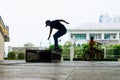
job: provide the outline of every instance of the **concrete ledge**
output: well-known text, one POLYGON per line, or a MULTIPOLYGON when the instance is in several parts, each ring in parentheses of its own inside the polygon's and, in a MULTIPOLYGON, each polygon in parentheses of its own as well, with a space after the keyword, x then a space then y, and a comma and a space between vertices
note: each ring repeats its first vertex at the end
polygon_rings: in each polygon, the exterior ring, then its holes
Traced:
POLYGON ((50 62, 57 61, 61 61, 61 54, 58 54, 54 53, 50 50, 26 50, 26 62, 50 62))

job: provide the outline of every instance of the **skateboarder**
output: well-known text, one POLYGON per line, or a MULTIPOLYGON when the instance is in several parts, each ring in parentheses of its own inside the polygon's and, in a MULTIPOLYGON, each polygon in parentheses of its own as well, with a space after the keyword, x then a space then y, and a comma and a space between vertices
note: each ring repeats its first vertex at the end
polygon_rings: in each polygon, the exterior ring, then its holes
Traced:
POLYGON ((63 24, 59 22, 65 22, 63 23, 70 24, 64 20, 60 19, 59 19, 57 20, 52 21, 48 20, 44 23, 46 24, 46 27, 49 26, 50 26, 50 30, 48 38, 48 41, 50 39, 51 35, 53 29, 57 29, 58 31, 53 35, 54 41, 54 50, 57 51, 55 50, 60 50, 58 46, 58 38, 64 35, 67 31, 67 30, 63 24))

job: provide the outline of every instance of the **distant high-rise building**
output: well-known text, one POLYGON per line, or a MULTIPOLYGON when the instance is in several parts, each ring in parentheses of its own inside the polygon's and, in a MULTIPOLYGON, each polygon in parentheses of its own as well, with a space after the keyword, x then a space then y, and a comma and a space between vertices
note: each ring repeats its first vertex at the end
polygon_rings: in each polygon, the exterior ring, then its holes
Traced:
POLYGON ((120 16, 118 15, 117 14, 114 18, 114 23, 120 23, 120 16))
POLYGON ((113 17, 111 17, 107 14, 103 15, 100 15, 99 18, 99 23, 120 23, 120 16, 118 15, 117 15, 113 17))

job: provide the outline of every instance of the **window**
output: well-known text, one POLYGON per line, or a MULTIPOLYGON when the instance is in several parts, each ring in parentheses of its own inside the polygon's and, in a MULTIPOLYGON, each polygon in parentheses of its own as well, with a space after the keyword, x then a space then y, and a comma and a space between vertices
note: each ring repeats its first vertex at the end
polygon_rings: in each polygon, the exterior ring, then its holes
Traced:
POLYGON ((112 34, 110 35, 111 39, 116 39, 117 34, 116 36, 116 34, 112 34))
POLYGON ((94 37, 94 39, 101 39, 101 34, 90 34, 90 37, 94 37))
POLYGON ((105 34, 104 37, 104 39, 110 39, 110 34, 105 34))
POLYGON ((117 35, 113 33, 114 34, 110 33, 112 34, 106 34, 104 35, 104 39, 116 39, 116 37, 117 35))
POLYGON ((80 40, 83 39, 81 40, 86 39, 86 34, 76 34, 75 37, 76 40, 80 40))

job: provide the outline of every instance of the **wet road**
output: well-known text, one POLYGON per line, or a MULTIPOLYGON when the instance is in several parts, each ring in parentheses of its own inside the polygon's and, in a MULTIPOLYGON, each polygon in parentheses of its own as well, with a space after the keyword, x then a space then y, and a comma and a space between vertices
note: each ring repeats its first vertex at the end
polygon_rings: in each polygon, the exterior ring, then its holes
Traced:
POLYGON ((76 61, 72 62, 68 61, 53 63, 27 63, 24 61, 4 61, 0 62, 0 80, 120 80, 120 62, 116 61, 115 62, 113 61, 108 62, 102 61, 104 62, 94 61, 91 62, 87 61, 76 61))

